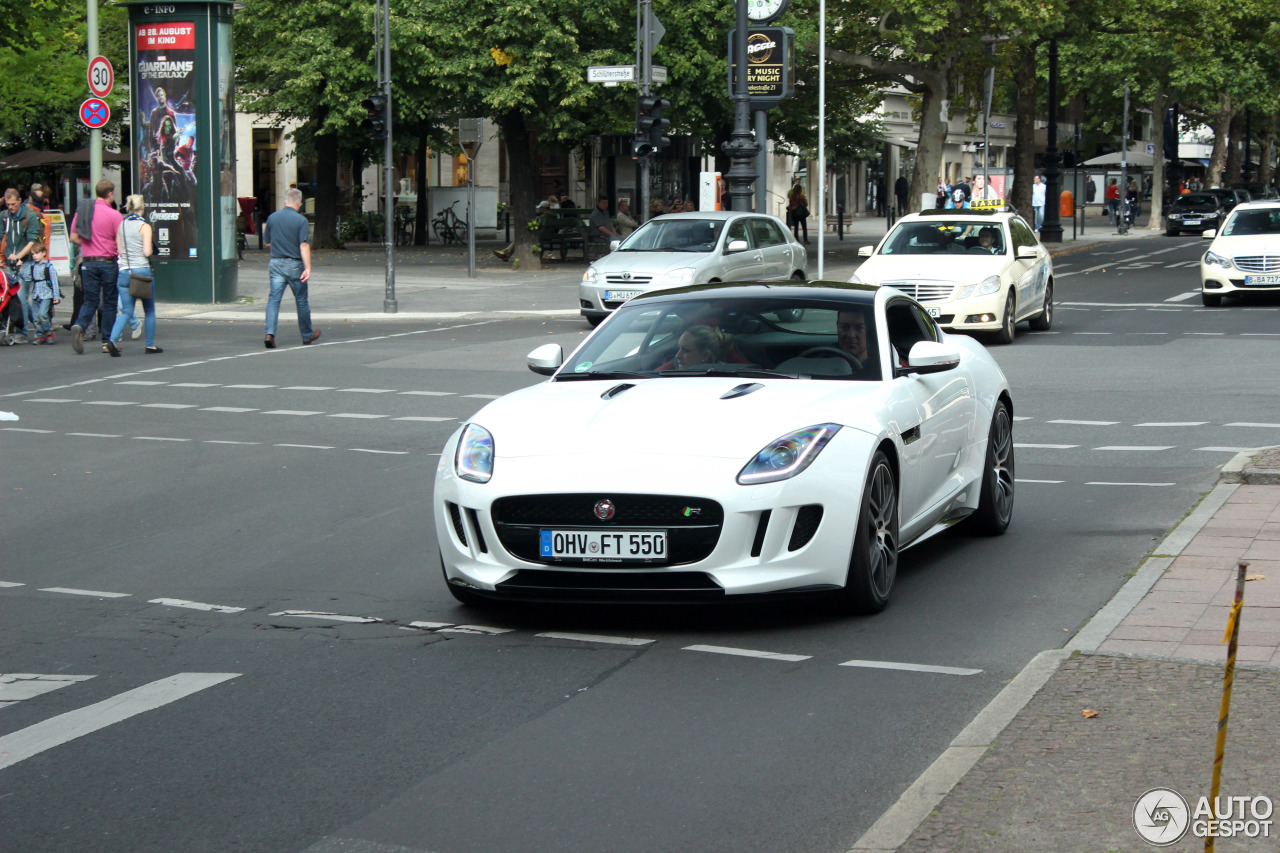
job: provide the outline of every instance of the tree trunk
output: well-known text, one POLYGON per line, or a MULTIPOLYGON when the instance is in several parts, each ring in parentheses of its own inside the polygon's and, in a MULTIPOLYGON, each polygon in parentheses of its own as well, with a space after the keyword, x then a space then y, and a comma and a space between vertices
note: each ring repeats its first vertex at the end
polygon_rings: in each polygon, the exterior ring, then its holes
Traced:
POLYGON ((530 269, 541 269, 540 256, 532 251, 538 235, 528 228, 528 223, 535 218, 537 200, 535 166, 541 161, 536 155, 535 144, 522 112, 512 112, 499 115, 496 119, 506 144, 514 248, 513 259, 522 267, 530 269))
POLYGON ((414 238, 412 243, 416 246, 429 245, 429 229, 430 211, 428 187, 428 143, 431 124, 429 120, 424 118, 418 122, 418 142, 416 151, 417 173, 416 183, 417 209, 414 225, 414 238))
POLYGON ((1276 132, 1268 131, 1260 141, 1260 167, 1257 180, 1265 186, 1270 184, 1273 178, 1272 158, 1276 141, 1276 132))
POLYGON ((1163 85, 1158 85, 1152 103, 1153 153, 1152 180, 1152 196, 1149 209, 1149 220, 1148 231, 1162 231, 1164 226, 1163 219, 1163 211, 1165 183, 1164 148, 1164 119, 1168 104, 1168 99, 1163 85))
POLYGON ((1209 189, 1221 186, 1222 182, 1223 170, 1229 139, 1229 128, 1231 120, 1235 113, 1229 95, 1220 95, 1220 110, 1213 115, 1214 142, 1206 177, 1206 184, 1209 189))
POLYGON ((1013 188, 1012 196, 1006 191, 1005 196, 1022 215, 1032 210, 1032 187, 1035 170, 1035 121, 1037 114, 1037 43, 1020 48, 1018 56, 1017 90, 1013 188))
POLYGON ((1243 146, 1245 137, 1245 117, 1243 111, 1236 111, 1230 122, 1224 181, 1229 186, 1242 181, 1243 146))
MULTIPOLYGON (((339 153, 338 137, 333 133, 314 136, 317 159, 317 182, 315 198, 315 222, 314 245, 318 248, 342 248, 336 233, 336 209, 338 198, 338 185, 337 180, 339 153)), ((323 122, 323 116, 317 116, 315 120, 319 127, 323 122)))
MULTIPOLYGON (((943 70, 939 75, 939 80, 924 81, 924 90, 922 95, 920 128, 914 169, 909 184, 907 211, 917 213, 923 193, 935 194, 941 172, 948 127, 942 116, 942 104, 947 97, 946 74, 943 70)), ((887 178, 886 191, 893 192, 887 178)))

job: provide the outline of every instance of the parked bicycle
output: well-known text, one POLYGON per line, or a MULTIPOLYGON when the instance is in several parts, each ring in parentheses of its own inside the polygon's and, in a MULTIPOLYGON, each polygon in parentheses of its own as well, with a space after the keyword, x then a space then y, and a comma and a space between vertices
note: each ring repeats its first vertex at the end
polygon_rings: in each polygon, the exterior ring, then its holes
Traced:
POLYGON ((468 221, 458 217, 453 210, 460 200, 439 212, 432 223, 432 231, 442 244, 447 245, 455 242, 462 243, 467 240, 468 221))

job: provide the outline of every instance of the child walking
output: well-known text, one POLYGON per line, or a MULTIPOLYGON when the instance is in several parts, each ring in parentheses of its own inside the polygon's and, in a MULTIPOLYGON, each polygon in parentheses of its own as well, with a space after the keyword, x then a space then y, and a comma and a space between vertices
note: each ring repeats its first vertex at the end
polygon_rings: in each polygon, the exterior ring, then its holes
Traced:
POLYGON ((19 269, 19 274, 30 293, 29 306, 32 328, 27 331, 29 335, 34 331, 36 344, 55 344, 56 340, 50 320, 51 307, 61 302, 61 297, 57 271, 47 259, 47 249, 43 241, 35 241, 32 246, 31 255, 33 262, 24 265, 19 269))

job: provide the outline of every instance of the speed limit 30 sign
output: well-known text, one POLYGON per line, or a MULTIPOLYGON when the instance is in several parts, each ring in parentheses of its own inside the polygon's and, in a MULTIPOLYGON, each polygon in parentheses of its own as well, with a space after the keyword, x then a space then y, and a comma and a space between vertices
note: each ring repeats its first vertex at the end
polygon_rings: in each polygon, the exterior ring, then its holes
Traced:
POLYGON ((91 94, 100 98, 106 98, 112 90, 114 82, 114 73, 112 65, 106 57, 100 55, 92 58, 88 65, 88 84, 91 94))

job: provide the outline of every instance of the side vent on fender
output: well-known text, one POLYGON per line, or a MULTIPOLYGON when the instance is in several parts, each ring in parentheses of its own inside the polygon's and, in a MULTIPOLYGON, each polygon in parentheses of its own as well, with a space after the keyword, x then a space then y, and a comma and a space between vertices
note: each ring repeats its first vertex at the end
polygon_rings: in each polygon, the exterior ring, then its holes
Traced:
POLYGON ((815 534, 823 517, 823 507, 819 505, 805 505, 798 510, 788 546, 788 551, 796 551, 809 543, 815 534))

